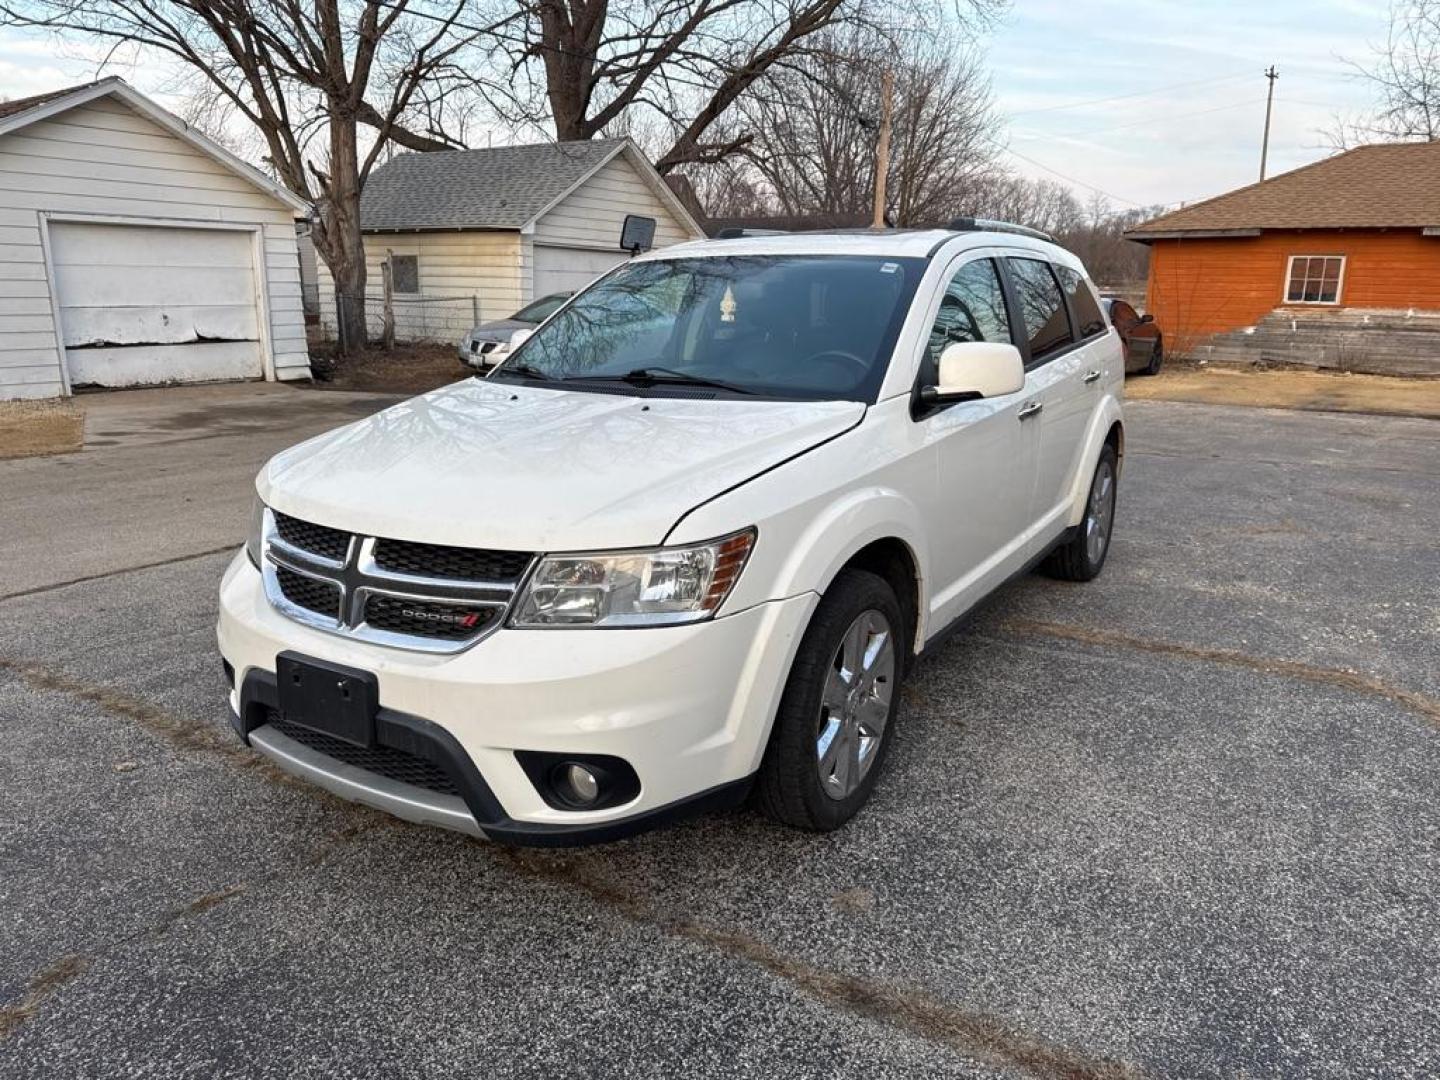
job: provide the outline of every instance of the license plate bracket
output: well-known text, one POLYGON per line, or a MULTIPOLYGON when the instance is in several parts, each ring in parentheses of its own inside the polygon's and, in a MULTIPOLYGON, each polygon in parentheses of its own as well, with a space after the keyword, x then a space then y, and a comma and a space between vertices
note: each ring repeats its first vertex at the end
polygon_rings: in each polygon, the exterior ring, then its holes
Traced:
POLYGON ((286 721, 367 749, 375 745, 375 721, 378 710, 378 680, 373 673, 286 651, 279 654, 276 660, 278 707, 286 721))

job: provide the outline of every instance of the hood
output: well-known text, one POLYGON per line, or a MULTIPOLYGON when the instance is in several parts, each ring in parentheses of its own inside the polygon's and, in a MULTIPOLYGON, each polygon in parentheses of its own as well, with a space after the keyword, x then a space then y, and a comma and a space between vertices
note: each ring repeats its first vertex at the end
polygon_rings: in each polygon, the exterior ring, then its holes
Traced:
POLYGON ((472 340, 487 340, 508 341, 513 333, 518 330, 534 330, 537 324, 515 319, 504 319, 483 323, 473 329, 469 335, 472 340))
POLYGON ((856 425, 866 406, 852 401, 796 402, 685 399, 582 392, 483 380, 469 380, 408 401, 297 446, 272 458, 256 481, 262 499, 283 513, 349 531, 440 544, 527 551, 560 551, 648 546, 660 543, 678 519, 694 506, 856 425))

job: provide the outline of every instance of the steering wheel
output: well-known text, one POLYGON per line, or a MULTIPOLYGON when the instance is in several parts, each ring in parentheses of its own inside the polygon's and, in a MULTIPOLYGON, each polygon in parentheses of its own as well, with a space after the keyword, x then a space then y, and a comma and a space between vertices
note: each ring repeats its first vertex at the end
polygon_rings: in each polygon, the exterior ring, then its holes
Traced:
POLYGON ((815 364, 849 365, 854 367, 856 378, 862 378, 868 373, 870 365, 860 356, 849 351, 838 349, 827 349, 807 357, 803 362, 804 366, 815 364))

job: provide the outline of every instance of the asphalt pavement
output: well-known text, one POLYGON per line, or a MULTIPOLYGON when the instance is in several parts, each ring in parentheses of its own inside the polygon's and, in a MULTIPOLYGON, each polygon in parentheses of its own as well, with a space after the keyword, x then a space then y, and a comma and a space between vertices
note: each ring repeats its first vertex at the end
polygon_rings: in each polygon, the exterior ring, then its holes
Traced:
POLYGON ((843 831, 823 837, 787 832, 742 809, 608 846, 561 853, 521 852, 397 822, 282 776, 230 735, 213 632, 217 579, 247 524, 250 475, 269 452, 384 402, 282 388, 228 416, 219 390, 188 420, 183 403, 134 405, 81 455, 0 466, 0 1077, 388 1077, 1435 1076, 1440 1057, 1440 425, 1429 421, 1145 402, 1132 406, 1115 544, 1103 577, 1087 586, 1021 578, 917 670, 884 777, 870 808, 843 831))

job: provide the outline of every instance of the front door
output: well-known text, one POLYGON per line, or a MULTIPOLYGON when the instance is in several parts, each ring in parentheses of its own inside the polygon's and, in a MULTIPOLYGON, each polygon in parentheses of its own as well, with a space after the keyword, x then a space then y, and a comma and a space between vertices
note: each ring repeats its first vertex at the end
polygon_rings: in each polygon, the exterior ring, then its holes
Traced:
MULTIPOLYGON (((936 525, 931 556, 932 578, 930 627, 941 629, 1024 564, 1024 529, 1033 494, 1036 441, 1018 414, 1027 392, 957 403, 923 412, 917 417, 937 455, 937 491, 931 519, 936 525)), ((971 252, 958 261, 937 304, 921 368, 922 385, 934 385, 940 352, 950 343, 976 341, 1012 343, 1009 313, 995 258, 971 252)))

